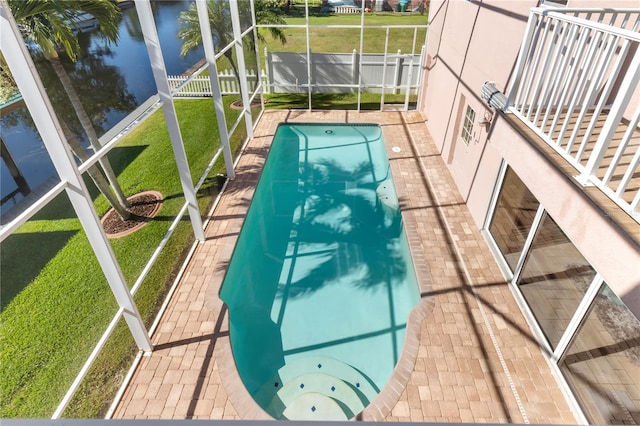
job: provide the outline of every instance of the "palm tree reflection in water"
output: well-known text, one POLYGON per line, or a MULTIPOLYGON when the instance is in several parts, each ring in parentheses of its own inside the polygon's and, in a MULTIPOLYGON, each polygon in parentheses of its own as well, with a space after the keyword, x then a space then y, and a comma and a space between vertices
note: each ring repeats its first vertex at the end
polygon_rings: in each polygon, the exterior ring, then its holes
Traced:
POLYGON ((279 283, 278 292, 281 297, 293 299, 310 295, 327 284, 338 282, 364 289, 376 287, 384 284, 401 282, 406 276, 407 266, 402 253, 400 239, 402 228, 399 208, 386 209, 378 198, 376 188, 384 182, 389 185, 389 181, 371 179, 373 166, 365 160, 351 169, 345 168, 333 159, 321 159, 313 163, 300 163, 300 203, 294 215, 294 225, 291 232, 287 256, 291 261, 291 269, 285 283, 279 283), (303 277, 293 280, 293 270, 304 257, 312 257, 312 262, 304 262, 306 267, 303 277))

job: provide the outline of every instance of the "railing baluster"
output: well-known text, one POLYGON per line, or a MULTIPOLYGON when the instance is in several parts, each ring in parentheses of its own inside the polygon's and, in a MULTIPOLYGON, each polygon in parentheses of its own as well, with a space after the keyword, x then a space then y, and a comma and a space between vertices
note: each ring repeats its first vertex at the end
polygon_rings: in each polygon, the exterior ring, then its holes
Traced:
POLYGON ((640 23, 640 14, 637 10, 592 8, 588 9, 544 9, 534 8, 531 12, 516 64, 505 110, 514 113, 578 170, 580 175, 575 178, 583 184, 594 184, 640 223, 640 191, 630 195, 629 187, 636 191, 635 179, 640 165, 640 148, 635 146, 637 126, 640 121, 640 109, 636 95, 640 78, 640 37, 637 33, 640 23), (627 116, 630 105, 637 107, 619 146, 613 145, 616 149, 611 162, 605 170, 602 159, 613 150, 612 143, 618 143, 621 119, 627 116), (633 155, 630 164, 625 163, 633 155))
MULTIPOLYGON (((589 34, 593 31, 589 28, 584 28, 584 27, 578 30, 578 31, 582 30, 580 36, 576 52, 576 57, 572 57, 572 58, 566 78, 561 84, 562 90, 556 113, 549 130, 548 134, 551 139, 554 139, 553 134, 562 116, 562 110, 565 106, 566 98, 570 95, 576 76, 576 70, 579 65, 580 59, 584 51, 584 44, 585 46, 589 34)), ((561 147, 561 140, 555 140, 556 146, 561 147)), ((568 52, 571 57, 573 52, 568 52)))
MULTIPOLYGON (((604 185, 608 185, 619 163, 625 152, 640 121, 640 105, 638 105, 634 115, 630 122, 628 127, 614 156, 611 163, 608 168, 602 181, 604 185)), ((617 196, 622 197, 632 177, 640 159, 640 147, 636 149, 635 154, 626 171, 616 191, 617 196)))
MULTIPOLYGON (((587 92, 587 98, 583 100, 583 107, 580 113, 578 120, 582 124, 589 110, 594 107, 594 102, 603 83, 606 74, 607 66, 611 61, 620 38, 609 34, 608 41, 608 47, 606 54, 602 55, 599 63, 597 66, 597 75, 595 75, 587 92)), ((574 157, 577 163, 580 163, 583 154, 588 142, 591 138, 599 115, 594 113, 588 125, 582 140, 574 157)), ((573 141, 577 141, 579 128, 576 126, 570 138, 573 141)))
POLYGON ((554 30, 553 44, 552 42, 553 49, 549 49, 550 54, 552 51, 551 65, 551 69, 546 72, 546 76, 539 98, 535 116, 534 115, 533 123, 537 123, 543 110, 548 110, 549 106, 549 101, 548 96, 549 92, 549 88, 553 79, 556 75, 557 69, 560 63, 559 58, 561 54, 563 45, 567 35, 566 26, 564 22, 556 22, 554 30))
POLYGON ((555 101, 557 97, 561 79, 561 75, 563 74, 568 60, 566 54, 567 46, 572 44, 575 39, 576 26, 573 25, 565 21, 563 31, 563 37, 558 49, 558 57, 552 73, 551 86, 547 89, 546 98, 546 107, 544 116, 540 126, 543 132, 552 110, 555 108, 555 101))
POLYGON ((544 19, 544 25, 541 25, 542 38, 538 32, 535 45, 536 49, 535 58, 530 69, 527 87, 525 91, 525 96, 523 100, 522 114, 529 120, 532 113, 532 106, 535 101, 536 91, 538 88, 540 73, 538 70, 539 62, 546 45, 546 41, 548 34, 547 30, 552 19, 544 19), (534 80, 538 81, 534 85, 534 80))
POLYGON ((553 26, 553 30, 549 42, 549 46, 546 46, 546 40, 541 45, 540 53, 541 51, 546 50, 540 71, 539 71, 536 83, 533 89, 533 95, 530 102, 527 117, 529 119, 535 124, 539 115, 539 111, 544 95, 544 89, 541 91, 541 84, 546 87, 550 77, 549 68, 552 57, 555 57, 554 53, 560 27, 560 23, 556 22, 553 26), (535 110, 535 114, 533 119, 530 117, 535 110))
POLYGON ((639 210, 640 204, 640 188, 636 193, 636 194, 633 200, 630 205, 630 211, 632 215, 636 220, 636 221, 640 221, 638 217, 638 213, 634 213, 639 210))
MULTIPOLYGON (((557 137, 558 145, 562 147, 562 141, 567 130, 583 89, 587 82, 588 77, 592 74, 591 70, 595 56, 602 34, 601 32, 597 32, 592 38, 588 52, 582 63, 580 70, 576 75, 578 80, 573 88, 570 102, 567 108, 566 117, 559 133, 557 137)), ((572 141, 570 138, 565 149, 569 156, 572 142, 572 141)), ((578 129, 580 125, 580 121, 575 123, 575 128, 578 129)))
POLYGON ((542 27, 544 19, 540 18, 535 28, 535 31, 529 47, 529 56, 524 66, 520 80, 519 90, 515 102, 515 107, 521 112, 523 112, 526 105, 526 100, 528 96, 527 82, 528 82, 532 73, 532 59, 534 56, 538 47, 538 43, 540 35, 540 28, 542 27))
POLYGON ((618 91, 619 95, 616 98, 608 115, 602 130, 587 164, 581 175, 577 177, 578 181, 585 185, 591 183, 603 158, 606 153, 606 149, 611 140, 622 117, 634 94, 634 89, 637 87, 640 80, 640 51, 636 50, 633 58, 628 68, 625 76, 618 91))
POLYGON ((581 144, 581 149, 579 150, 577 158, 581 159, 588 144, 589 140, 588 135, 592 134, 598 121, 598 118, 605 108, 618 76, 620 73, 631 45, 630 40, 625 40, 621 47, 615 64, 610 73, 605 87, 600 94, 600 99, 594 111, 592 119, 581 144))
MULTIPOLYGON (((563 81, 568 70, 567 69, 570 65, 570 59, 575 43, 577 43, 579 36, 578 26, 574 24, 570 24, 568 45, 565 46, 562 63, 556 75, 550 99, 549 101, 550 107, 546 112, 543 120, 541 130, 542 128, 543 132, 550 117, 555 117, 558 109, 560 108, 557 101, 561 96, 563 88, 563 81)), ((545 132, 551 139, 552 131, 551 133, 552 125, 550 127, 550 132, 545 132)))
POLYGON ((526 57, 529 53, 532 41, 538 21, 538 14, 533 13, 528 21, 523 40, 520 49, 520 53, 516 63, 514 76, 512 80, 512 84, 507 100, 505 109, 518 104, 520 89, 521 91, 521 84, 520 84, 523 72, 527 62, 526 57), (518 96, 514 95, 518 92, 518 96))

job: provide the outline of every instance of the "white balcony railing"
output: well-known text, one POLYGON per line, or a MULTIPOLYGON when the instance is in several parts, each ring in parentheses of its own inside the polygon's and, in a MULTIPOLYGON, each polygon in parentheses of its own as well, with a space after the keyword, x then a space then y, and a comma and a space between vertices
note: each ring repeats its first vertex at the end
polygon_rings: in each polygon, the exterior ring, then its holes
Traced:
POLYGON ((637 85, 640 80, 640 9, 554 9, 534 8, 531 12, 518 59, 505 110, 515 114, 577 169, 580 175, 576 177, 583 185, 595 185, 640 223, 640 131, 638 127, 640 116, 640 92, 637 85))

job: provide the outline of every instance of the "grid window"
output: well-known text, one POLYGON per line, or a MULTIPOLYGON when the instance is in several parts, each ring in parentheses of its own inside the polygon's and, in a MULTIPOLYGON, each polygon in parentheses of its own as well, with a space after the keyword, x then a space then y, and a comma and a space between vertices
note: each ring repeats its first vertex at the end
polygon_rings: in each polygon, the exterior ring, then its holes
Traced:
POLYGON ((466 111, 461 136, 465 143, 468 144, 472 138, 473 125, 475 118, 475 112, 472 107, 468 105, 466 111))

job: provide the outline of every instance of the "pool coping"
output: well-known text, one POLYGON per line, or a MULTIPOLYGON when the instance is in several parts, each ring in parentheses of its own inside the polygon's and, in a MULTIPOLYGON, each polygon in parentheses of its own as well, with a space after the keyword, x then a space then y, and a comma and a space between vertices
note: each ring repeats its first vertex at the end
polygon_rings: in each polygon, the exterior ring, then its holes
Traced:
MULTIPOLYGON (((420 255, 424 255, 424 248, 419 238, 410 238, 417 235, 416 217, 404 208, 401 203, 400 209, 414 267, 420 295, 419 303, 409 312, 406 325, 405 339, 399 359, 390 377, 375 399, 360 413, 353 419, 369 421, 381 421, 389 416, 407 386, 417 358, 420 345, 421 325, 435 302, 432 298, 425 296, 431 288, 431 281, 427 264, 420 255)), ((221 380, 227 391, 229 399, 239 412, 243 413, 242 417, 248 420, 274 420, 271 416, 256 402, 244 386, 235 364, 229 338, 220 342, 222 355, 219 359, 221 380)), ((208 284, 208 294, 217 299, 217 303, 211 307, 219 311, 225 304, 220 298, 219 294, 226 270, 220 271, 212 276, 208 284)), ((374 124, 378 123, 366 120, 356 123, 350 123, 346 120, 331 122, 311 119, 303 121, 283 121, 277 125, 290 123, 339 125, 374 124)), ((392 146, 388 145, 385 128, 378 124, 382 132, 388 159, 391 159, 392 146)), ((267 136, 269 142, 264 144, 263 149, 269 149, 273 140, 274 134, 267 136)), ((395 185, 399 200, 406 195, 395 185)), ((229 330, 228 315, 224 315, 224 328, 229 330)), ((220 262, 229 262, 232 255, 232 251, 227 259, 220 259, 220 262)), ((246 145, 245 149, 252 147, 253 140, 246 145)), ((255 185, 251 192, 251 200, 255 193, 255 185)), ((394 185, 397 179, 392 169, 394 185)), ((243 213, 245 219, 249 206, 243 213)), ((242 151, 238 163, 242 161, 242 151)))

